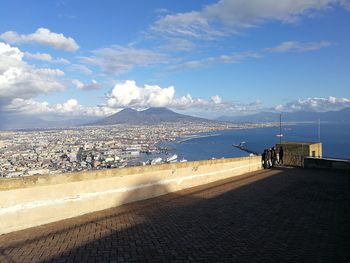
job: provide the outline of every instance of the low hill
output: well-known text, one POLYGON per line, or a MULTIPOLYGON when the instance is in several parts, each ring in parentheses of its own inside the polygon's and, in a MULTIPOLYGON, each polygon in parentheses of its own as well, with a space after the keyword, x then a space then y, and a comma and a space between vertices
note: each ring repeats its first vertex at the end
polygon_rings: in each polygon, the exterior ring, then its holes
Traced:
MULTIPOLYGON (((346 108, 338 111, 318 112, 309 112, 304 111, 294 112, 282 112, 282 121, 287 122, 297 122, 312 121, 316 121, 319 119, 326 122, 341 122, 350 123, 350 108, 346 108)), ((232 116, 234 117, 227 116, 223 116, 217 119, 221 121, 242 122, 260 123, 267 122, 278 122, 280 113, 274 112, 261 112, 259 113, 250 115, 242 116, 232 116)))

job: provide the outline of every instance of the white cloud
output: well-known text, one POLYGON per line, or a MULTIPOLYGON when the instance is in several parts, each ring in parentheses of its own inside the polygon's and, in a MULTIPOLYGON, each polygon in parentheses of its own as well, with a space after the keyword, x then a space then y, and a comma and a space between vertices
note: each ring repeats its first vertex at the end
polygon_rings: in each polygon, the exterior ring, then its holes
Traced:
POLYGON ((87 84, 85 84, 79 80, 75 79, 71 81, 73 82, 72 83, 77 89, 82 90, 93 90, 100 89, 101 87, 101 86, 96 80, 92 80, 92 82, 87 84))
POLYGON ((12 47, 8 44, 1 42, 0 43, 0 53, 2 56, 2 61, 5 60, 21 61, 23 57, 24 54, 16 47, 12 47))
POLYGON ((115 45, 108 48, 104 48, 93 51, 93 55, 88 57, 82 57, 80 61, 90 64, 99 66, 105 73, 112 74, 116 74, 116 75, 127 72, 135 67, 140 66, 145 67, 167 62, 167 59, 165 55, 146 49, 140 49, 129 46, 125 47, 115 45))
POLYGON ((199 108, 206 110, 225 112, 248 112, 255 111, 261 107, 261 103, 257 102, 247 104, 243 104, 223 101, 222 98, 217 95, 213 96, 210 100, 199 98, 193 98, 190 93, 185 96, 177 97, 175 95, 175 88, 172 86, 166 88, 162 88, 157 85, 144 85, 143 87, 137 86, 135 81, 128 80, 115 86, 107 97, 108 97, 107 106, 111 108, 123 108, 128 107, 137 108, 160 107, 167 107, 177 109, 199 108))
POLYGON ((247 52, 242 52, 229 55, 222 55, 219 57, 215 59, 219 61, 219 62, 228 63, 236 63, 249 58, 261 58, 262 56, 262 55, 252 51, 245 51, 247 52))
POLYGON ((166 8, 158 8, 153 11, 157 14, 161 14, 168 13, 171 12, 166 8))
POLYGON ((84 82, 83 84, 80 80, 74 79, 73 81, 72 79, 72 84, 76 86, 76 88, 81 89, 84 87, 84 82))
POLYGON ((123 83, 116 84, 108 96, 108 101, 107 105, 111 107, 117 108, 126 107, 136 107, 140 108, 151 107, 163 107, 167 106, 171 104, 174 98, 175 90, 173 86, 166 88, 162 88, 156 85, 146 85, 143 87, 138 87, 135 81, 128 80, 123 83))
POLYGON ((188 51, 193 50, 196 46, 193 42, 186 39, 180 38, 168 38, 163 45, 160 46, 160 49, 172 52, 177 51, 188 51))
POLYGON ((301 19, 302 17, 311 15, 317 11, 324 10, 337 5, 347 8, 350 3, 346 0, 273 0, 252 0, 248 1, 244 0, 220 0, 217 3, 205 6, 201 10, 174 14, 168 14, 155 22, 150 28, 152 32, 157 33, 162 36, 187 37, 201 39, 216 39, 219 37, 231 35, 236 33, 243 28, 253 27, 265 22, 272 21, 277 21, 293 23, 301 19))
POLYGON ((250 51, 245 51, 247 52, 242 52, 226 55, 222 55, 215 57, 210 57, 202 59, 196 60, 192 60, 170 67, 173 69, 191 69, 205 67, 209 66, 213 64, 222 63, 230 64, 231 63, 238 63, 243 61, 244 60, 254 58, 254 59, 263 57, 263 55, 256 52, 250 51))
POLYGON ((35 72, 42 76, 64 76, 65 74, 62 70, 58 69, 44 68, 39 68, 35 70, 35 72))
POLYGON ((27 64, 27 63, 22 60, 24 55, 18 48, 12 47, 8 44, 0 42, 0 104, 4 104, 4 101, 8 101, 13 98, 18 97, 27 99, 42 93, 47 93, 53 91, 64 90, 65 86, 60 82, 59 77, 64 76, 64 72, 58 69, 44 68, 36 68, 27 64))
POLYGON ((11 103, 4 107, 4 111, 13 112, 31 115, 35 114, 42 115, 40 114, 55 113, 60 114, 71 113, 74 111, 78 110, 79 106, 78 102, 74 99, 70 99, 65 102, 61 104, 50 105, 47 101, 39 102, 33 99, 28 99, 16 98, 11 101, 11 103))
POLYGON ((80 64, 72 64, 68 69, 71 71, 73 71, 84 74, 85 75, 91 75, 93 73, 92 70, 90 70, 87 66, 80 64))
POLYGON ((51 61, 52 63, 61 64, 70 64, 70 61, 64 58, 58 58, 54 59, 51 61))
POLYGON ((12 31, 8 31, 0 35, 0 39, 2 39, 9 43, 36 43, 50 46, 56 49, 61 49, 67 51, 75 51, 79 49, 79 46, 73 38, 64 36, 62 33, 55 33, 46 28, 38 28, 34 33, 26 35, 23 34, 21 35, 16 32, 12 31))
POLYGON ((225 33, 210 26, 208 19, 199 12, 193 11, 186 13, 180 13, 173 15, 167 15, 159 20, 155 22, 155 24, 151 26, 151 31, 156 33, 163 34, 170 36, 179 37, 177 36, 195 38, 212 39, 219 36, 224 36, 225 33))
POLYGON ((52 60, 52 56, 50 54, 44 53, 35 53, 25 52, 24 54, 26 58, 31 59, 46 61, 50 61, 52 60))
POLYGON ((318 50, 332 45, 332 43, 326 41, 316 42, 306 42, 306 43, 294 41, 287 41, 283 42, 279 45, 275 47, 265 49, 265 51, 270 52, 277 52, 279 53, 291 51, 303 52, 310 51, 318 50))
POLYGON ((342 7, 349 11, 350 11, 350 2, 347 0, 340 0, 340 3, 342 7))
POLYGON ((212 101, 216 104, 218 104, 222 103, 222 98, 220 96, 216 95, 211 97, 212 101))
POLYGON ((241 62, 247 59, 256 59, 264 57, 267 53, 271 53, 296 52, 305 52, 314 51, 331 46, 333 44, 327 41, 313 42, 286 41, 274 47, 270 48, 266 48, 259 52, 253 51, 246 51, 234 53, 235 54, 222 55, 214 57, 209 57, 201 59, 188 61, 172 66, 171 69, 192 69, 205 67, 210 66, 213 64, 222 63, 228 64, 241 62))
POLYGON ((302 99, 284 104, 279 105, 274 108, 278 111, 283 111, 288 112, 303 111, 322 112, 339 110, 348 107, 350 107, 350 99, 348 98, 337 98, 333 96, 329 96, 328 98, 317 97, 302 99))
POLYGON ((44 53, 38 53, 40 52, 35 53, 25 52, 24 54, 25 58, 37 60, 39 60, 51 63, 62 64, 69 64, 70 62, 66 59, 62 58, 58 58, 54 59, 50 54, 44 53))
POLYGON ((46 101, 42 102, 37 101, 33 99, 28 99, 16 98, 11 101, 11 103, 3 108, 3 112, 27 115, 52 116, 56 117, 61 116, 66 116, 70 117, 75 116, 107 116, 112 114, 116 112, 116 110, 105 106, 98 106, 88 107, 80 105, 76 99, 70 99, 63 103, 54 104, 50 104, 46 101))

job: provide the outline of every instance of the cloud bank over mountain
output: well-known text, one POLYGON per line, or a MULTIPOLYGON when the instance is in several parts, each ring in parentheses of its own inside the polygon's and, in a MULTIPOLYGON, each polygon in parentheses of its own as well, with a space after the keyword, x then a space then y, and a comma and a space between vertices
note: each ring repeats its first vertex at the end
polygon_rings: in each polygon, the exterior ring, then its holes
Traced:
POLYGON ((296 101, 289 102, 285 104, 281 104, 275 107, 276 111, 292 112, 303 111, 320 112, 333 111, 340 110, 346 108, 350 108, 350 99, 345 97, 341 98, 337 98, 333 96, 329 96, 328 98, 324 98, 316 97, 312 98, 300 99, 296 101))

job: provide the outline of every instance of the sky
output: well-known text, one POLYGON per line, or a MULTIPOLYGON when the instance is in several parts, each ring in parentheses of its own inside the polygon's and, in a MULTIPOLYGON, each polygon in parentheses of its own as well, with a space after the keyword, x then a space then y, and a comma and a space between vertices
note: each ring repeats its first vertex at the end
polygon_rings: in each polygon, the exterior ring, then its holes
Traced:
POLYGON ((262 111, 328 111, 350 107, 350 0, 272 0, 166 1, 162 0, 150 1, 121 0, 81 1, 77 0, 35 1, 0 0, 0 115, 22 115, 55 118, 84 116, 89 117, 104 117, 126 108, 144 109, 150 107, 167 107, 179 112, 210 118, 250 114, 262 111))

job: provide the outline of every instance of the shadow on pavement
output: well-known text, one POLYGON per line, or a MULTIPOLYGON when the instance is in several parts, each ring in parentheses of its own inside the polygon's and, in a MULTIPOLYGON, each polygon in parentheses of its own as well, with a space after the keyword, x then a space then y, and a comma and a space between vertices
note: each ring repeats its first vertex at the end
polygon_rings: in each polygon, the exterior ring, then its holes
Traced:
MULTIPOLYGON (((330 172, 281 168, 229 179, 199 187, 165 195, 160 197, 134 203, 88 215, 67 222, 67 228, 31 239, 2 246, 1 253, 10 262, 173 262, 186 262, 191 261, 212 262, 345 262, 350 260, 350 208, 349 177, 340 174, 336 175, 330 172), (15 254, 16 250, 24 252, 20 255, 15 254)), ((139 189, 130 193, 126 200, 132 200, 143 191, 139 189)), ((156 191, 163 191, 161 184, 156 191)))

